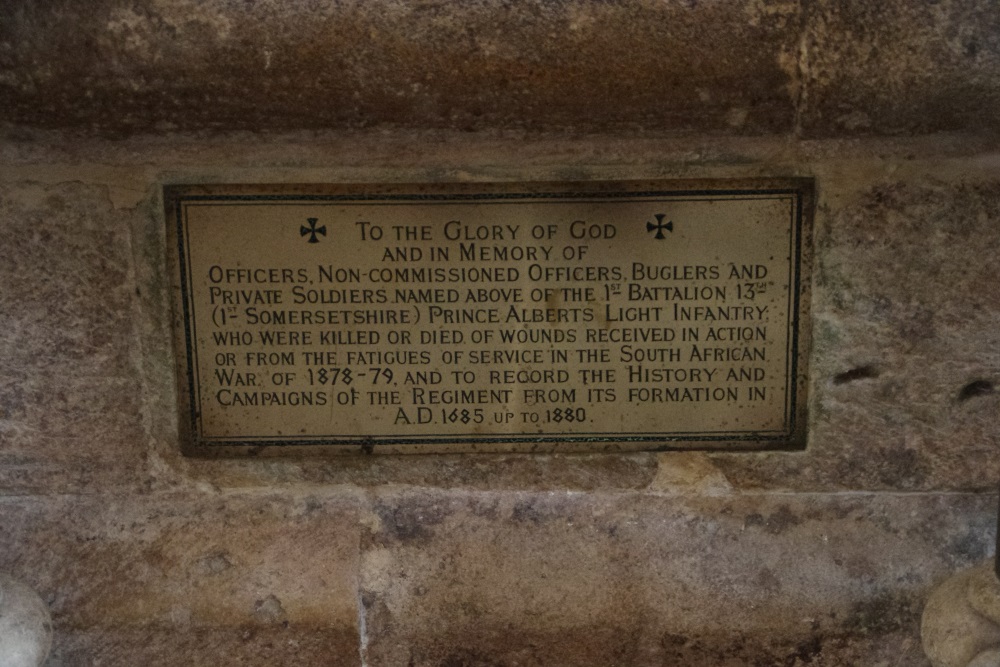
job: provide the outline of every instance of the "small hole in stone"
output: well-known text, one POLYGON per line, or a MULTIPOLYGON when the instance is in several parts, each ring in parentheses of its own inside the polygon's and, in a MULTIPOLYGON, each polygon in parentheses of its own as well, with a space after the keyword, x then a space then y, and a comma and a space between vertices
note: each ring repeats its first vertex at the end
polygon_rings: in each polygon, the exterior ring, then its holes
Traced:
POLYGON ((839 385, 860 380, 877 378, 880 373, 873 365, 863 365, 838 374, 833 377, 833 384, 839 385))
POLYGON ((965 401, 972 398, 992 394, 995 389, 993 383, 985 380, 976 380, 963 387, 959 393, 958 398, 959 401, 965 401))

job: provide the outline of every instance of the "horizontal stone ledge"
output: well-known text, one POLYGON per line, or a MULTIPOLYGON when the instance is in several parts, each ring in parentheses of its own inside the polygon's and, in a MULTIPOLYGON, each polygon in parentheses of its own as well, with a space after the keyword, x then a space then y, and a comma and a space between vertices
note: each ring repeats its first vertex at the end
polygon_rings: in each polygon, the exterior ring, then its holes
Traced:
POLYGON ((995 130, 1000 124, 995 104, 1000 96, 1000 47, 995 39, 1000 13, 989 0, 968 0, 947 4, 818 0, 809 3, 726 0, 722 2, 599 2, 445 3, 428 0, 335 3, 319 8, 307 3, 153 0, 100 0, 86 4, 13 1, 0 28, 0 121, 20 126, 72 129, 113 136, 143 133, 318 130, 375 127, 468 130, 501 129, 650 132, 825 136, 995 130))
POLYGON ((54 660, 66 663, 173 665, 179 657, 198 664, 245 664, 251 655, 273 664, 356 664, 361 653, 370 665, 516 664, 524 665, 693 664, 792 664, 795 655, 818 656, 828 665, 876 664, 899 653, 907 657, 898 664, 919 664, 918 616, 930 589, 957 569, 982 560, 992 545, 996 498, 981 494, 751 494, 682 498, 637 494, 495 493, 386 488, 370 493, 294 493, 153 494, 145 496, 19 498, 0 501, 0 520, 9 538, 0 547, 0 570, 14 574, 36 589, 52 611, 55 630, 54 660), (482 663, 476 651, 487 651, 496 661, 482 663))
POLYGON ((302 3, 212 1, 207 3, 102 0, 85 6, 46 7, 18 1, 0 31, 0 89, 7 100, 4 120, 41 127, 75 126, 108 133, 181 129, 276 130, 383 125, 460 128, 576 126, 591 129, 614 127, 742 128, 755 133, 789 130, 794 116, 786 62, 795 49, 795 9, 774 13, 755 10, 752 2, 627 4, 584 2, 518 4, 411 2, 335 3, 322 8, 302 3))

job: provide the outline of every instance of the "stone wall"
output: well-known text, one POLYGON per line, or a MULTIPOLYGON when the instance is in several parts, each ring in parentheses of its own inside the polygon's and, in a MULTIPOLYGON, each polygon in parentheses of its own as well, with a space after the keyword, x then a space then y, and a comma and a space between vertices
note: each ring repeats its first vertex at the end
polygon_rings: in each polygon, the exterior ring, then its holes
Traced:
POLYGON ((918 629, 921 607, 934 584, 992 553, 1000 463, 1000 148, 996 142, 1000 13, 987 1, 556 3, 309 3, 160 1, 73 3, 11 2, 0 34, 0 354, 0 568, 33 585, 52 609, 56 635, 48 665, 347 665, 437 667, 589 665, 924 667, 918 629), (161 186, 173 183, 342 183, 748 177, 809 175, 817 184, 809 434, 806 452, 436 456, 236 460, 186 459, 179 455, 161 186))
POLYGON ((113 142, 8 141, 0 181, 2 388, 0 392, 0 511, 6 536, 0 549, 0 568, 30 582, 51 605, 57 630, 51 665, 127 664, 608 665, 924 665, 918 638, 918 614, 932 585, 989 554, 996 503, 1000 327, 1000 204, 999 155, 985 141, 951 137, 847 142, 598 138, 518 138, 419 133, 411 135, 208 140, 181 136, 113 142), (160 186, 177 182, 326 182, 757 176, 814 175, 817 185, 809 446, 806 452, 363 457, 340 460, 191 460, 178 455, 160 186))

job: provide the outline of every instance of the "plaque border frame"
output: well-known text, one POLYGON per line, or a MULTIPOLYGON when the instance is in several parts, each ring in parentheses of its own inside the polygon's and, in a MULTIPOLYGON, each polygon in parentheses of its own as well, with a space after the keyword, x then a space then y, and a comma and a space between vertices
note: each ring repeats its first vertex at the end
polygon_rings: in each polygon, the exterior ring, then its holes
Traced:
POLYGON ((815 179, 811 177, 771 178, 659 179, 639 180, 392 183, 268 183, 164 184, 163 189, 175 378, 180 449, 184 455, 203 458, 261 456, 314 457, 368 454, 545 453, 580 453, 653 451, 785 451, 806 449, 808 429, 808 365, 811 346, 811 299, 815 179), (733 431, 745 437, 648 434, 632 437, 569 434, 560 436, 554 434, 409 436, 354 436, 337 440, 329 438, 286 439, 206 438, 199 435, 199 417, 195 399, 195 349, 192 339, 184 229, 184 203, 198 201, 320 202, 329 201, 456 200, 467 201, 550 197, 556 199, 649 197, 654 196, 736 196, 741 195, 783 195, 795 197, 792 248, 795 261, 790 289, 791 349, 786 365, 787 427, 779 435, 747 438, 748 432, 733 431))

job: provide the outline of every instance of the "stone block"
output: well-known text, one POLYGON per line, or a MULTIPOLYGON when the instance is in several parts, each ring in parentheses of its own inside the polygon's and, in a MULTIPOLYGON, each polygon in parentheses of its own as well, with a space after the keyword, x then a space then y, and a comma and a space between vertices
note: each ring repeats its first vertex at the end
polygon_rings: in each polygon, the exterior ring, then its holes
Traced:
POLYGON ((858 134, 915 134, 942 131, 994 132, 1000 128, 1000 41, 1000 10, 995 3, 982 0, 959 0, 939 2, 844 0, 818 0, 807 5, 801 62, 803 95, 800 120, 805 136, 834 136, 858 134))
POLYGON ((132 256, 127 215, 113 210, 103 188, 72 184, 49 186, 23 182, 6 184, 0 192, 0 339, 0 374, 4 379, 0 391, 0 490, 15 493, 41 489, 72 491, 141 483, 138 473, 144 465, 141 379, 131 357, 137 353, 134 326, 132 256))
POLYGON ((357 594, 358 535, 356 503, 352 497, 229 494, 194 497, 123 497, 8 500, 0 503, 0 519, 8 536, 0 550, 0 570, 8 571, 34 586, 51 608, 56 634, 52 660, 57 664, 174 664, 234 665, 271 659, 276 663, 358 665, 357 594))
POLYGON ((727 495, 710 498, 634 494, 488 493, 413 492, 376 496, 363 545, 361 577, 369 665, 661 665, 821 664, 826 665, 925 665, 917 636, 923 596, 954 568, 981 559, 992 543, 993 504, 977 496, 928 497, 900 495, 727 495))

